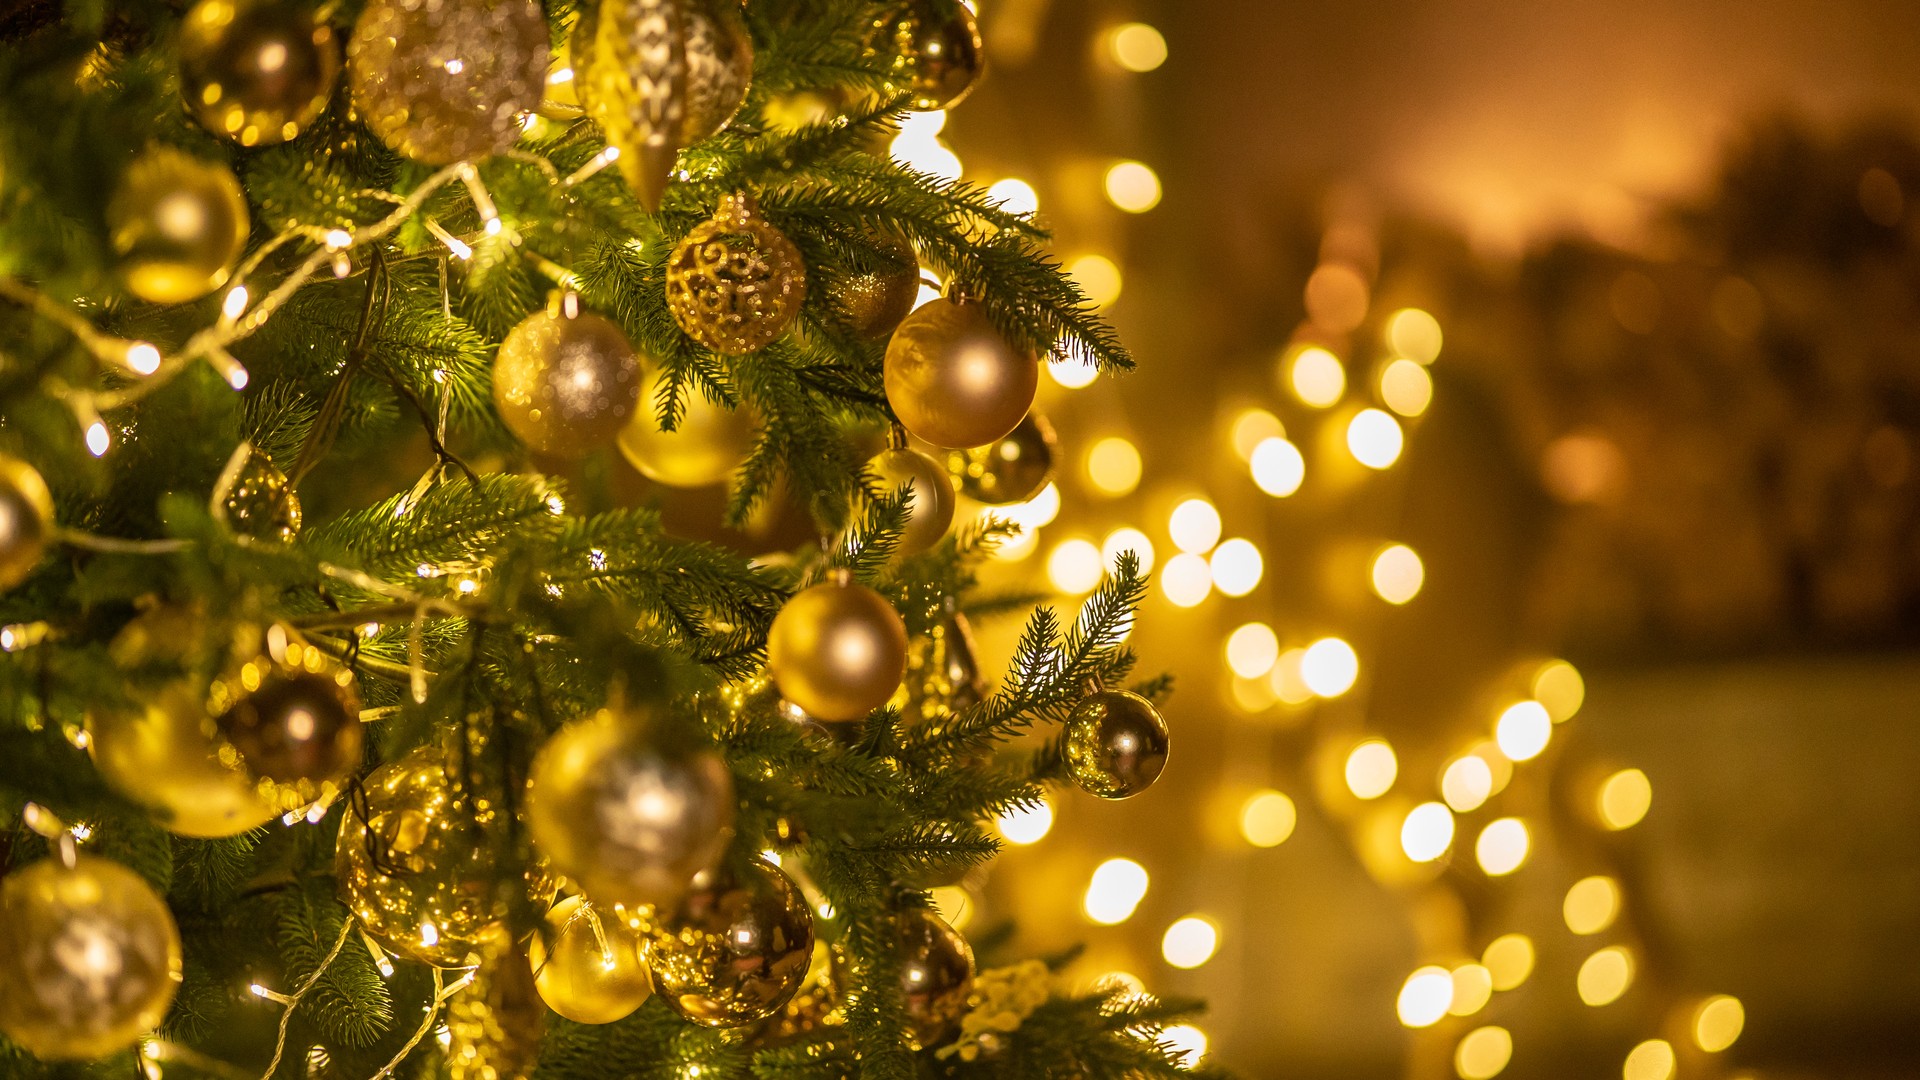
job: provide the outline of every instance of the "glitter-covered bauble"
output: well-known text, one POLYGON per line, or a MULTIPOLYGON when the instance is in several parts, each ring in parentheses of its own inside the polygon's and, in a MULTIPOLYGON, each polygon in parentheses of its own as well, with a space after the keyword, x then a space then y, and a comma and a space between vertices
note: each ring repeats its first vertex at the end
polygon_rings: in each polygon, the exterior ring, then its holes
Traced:
POLYGON ((782 607, 769 631, 767 669, 783 696, 814 718, 826 721, 858 721, 887 702, 901 683, 906 667, 907 635, 902 617, 886 599, 841 571, 826 581, 799 592, 782 607))
POLYGON ((897 92, 911 95, 906 107, 917 112, 950 109, 968 95, 985 68, 985 52, 973 12, 958 0, 907 0, 892 7, 876 24, 873 46, 892 56, 889 80, 897 92))
POLYGON ((48 1060, 91 1060, 126 1049, 165 1018, 182 978, 182 949, 175 922, 164 900, 142 877, 116 862, 80 853, 71 868, 52 858, 18 869, 0 882, 0 1032, 33 1055, 48 1060))
POLYGON ((106 221, 119 276, 130 293, 157 305, 183 303, 203 296, 226 283, 243 253, 249 230, 249 216, 243 190, 231 169, 164 145, 145 150, 126 170, 106 208, 106 221))
POLYGON ((753 67, 753 46, 736 0, 605 0, 583 17, 575 36, 591 41, 580 91, 585 106, 620 153, 617 164, 629 185, 647 208, 657 210, 680 150, 717 132, 731 119, 745 99, 753 67))
POLYGON ((777 339, 797 317, 806 291, 806 269, 799 253, 789 240, 761 216, 752 198, 743 194, 724 195, 714 217, 691 230, 673 249, 667 261, 666 300, 675 321, 688 336, 717 352, 736 355, 757 351, 777 339))
POLYGON ((241 764, 259 784, 262 794, 285 810, 300 808, 338 792, 360 765, 364 738, 356 683, 351 670, 277 626, 267 629, 265 648, 212 685, 207 703, 222 736, 237 750, 241 764))
POLYGON ((181 57, 181 91, 190 109, 206 129, 246 146, 269 145, 292 139, 325 108, 340 71, 339 44, 331 27, 316 20, 310 7, 290 0, 199 0, 183 19, 177 46, 181 57))
POLYGON ((953 519, 954 495, 951 481, 945 468, 926 455, 906 446, 902 445, 888 448, 869 460, 867 467, 879 480, 882 494, 890 494, 910 484, 912 499, 897 551, 904 555, 917 554, 935 546, 946 533, 953 519))
POLYGON ((477 962, 470 984, 451 998, 446 1011, 446 1069, 449 1080, 526 1080, 535 1069, 546 1024, 546 1010, 538 993, 527 950, 502 927, 494 927, 476 949, 477 962))
POLYGON ((875 241, 869 268, 837 278, 829 292, 829 303, 842 314, 856 335, 864 340, 879 340, 891 334, 913 309, 921 284, 921 272, 913 246, 897 236, 882 236, 875 241))
POLYGON ((895 953, 899 960, 899 986, 910 1027, 909 1036, 916 1050, 943 1042, 954 1035, 966 1010, 974 973, 974 958, 968 941, 931 909, 913 909, 894 915, 895 953))
POLYGON ((1147 789, 1158 778, 1166 763, 1169 741, 1168 727, 1156 708, 1144 698, 1128 691, 1104 690, 1092 694, 1073 709, 1066 723, 1066 770, 1075 784, 1088 793, 1107 800, 1126 799, 1147 789))
POLYGON ((559 311, 542 310, 527 317, 510 331, 500 347, 493 369, 493 397, 501 419, 531 449, 558 457, 580 458, 612 442, 640 406, 640 362, 624 332, 608 318, 578 308, 577 300, 569 296, 558 305, 559 311))
POLYGON ((51 494, 39 472, 26 462, 0 451, 0 589, 10 588, 24 581, 38 563, 52 537, 55 523, 51 494))
POLYGON ((371 0, 361 13, 348 47, 350 85, 356 110, 384 143, 407 157, 435 166, 480 159, 510 148, 521 135, 520 115, 536 108, 542 100, 549 59, 549 28, 538 4, 530 0, 371 0))
POLYGON ((643 712, 605 710, 569 724, 549 740, 536 756, 530 775, 526 816, 535 844, 558 872, 573 880, 595 904, 669 907, 682 895, 696 875, 720 857, 731 831, 735 806, 732 778, 719 755, 655 736, 653 718, 643 712))
POLYGON ((955 449, 983 446, 1008 435, 1028 412, 1038 388, 1039 364, 1031 354, 1015 348, 994 326, 981 303, 950 297, 932 300, 909 315, 891 337, 884 360, 885 393, 897 419, 912 435, 941 448, 955 449))
POLYGON ((1007 436, 987 445, 948 453, 948 466, 961 492, 974 500, 988 505, 1001 506, 1024 502, 1038 494, 1052 477, 1057 450, 1056 436, 1050 423, 1037 411, 1030 412, 1007 436))
POLYGON ((639 1008, 651 994, 649 974, 642 957, 642 939, 630 925, 609 911, 603 913, 579 895, 560 901, 547 913, 544 931, 531 937, 529 954, 539 994, 551 1010, 572 1021, 588 1024, 605 1024, 621 1019, 639 1008))
POLYGON ((914 640, 910 646, 906 679, 906 716, 925 723, 938 722, 985 700, 988 689, 979 661, 970 625, 964 614, 956 611, 931 627, 927 634, 914 640))
POLYGON ((685 393, 683 410, 674 431, 662 431, 652 407, 664 377, 657 374, 633 417, 621 431, 617 440, 622 454, 634 468, 656 483, 682 488, 704 487, 724 482, 744 460, 753 445, 756 428, 751 411, 744 405, 731 409, 715 403, 695 387, 685 393))
POLYGON ((806 977, 813 949, 812 914, 801 891, 781 870, 757 857, 736 868, 705 871, 670 916, 654 925, 647 947, 647 960, 657 995, 672 1011, 693 1022, 710 1027, 735 1027, 769 1018, 788 1002, 806 977))
POLYGON ((236 752, 219 737, 201 696, 184 683, 145 693, 141 704, 122 711, 96 711, 87 719, 88 749, 103 780, 117 793, 146 810, 163 828, 180 835, 202 839, 236 836, 268 822, 281 811, 260 794, 253 779, 240 766, 236 752))
POLYGON ((302 506, 297 492, 287 476, 265 454, 249 447, 244 453, 236 453, 216 484, 214 504, 217 516, 235 533, 256 539, 288 543, 298 536, 302 523, 302 506))

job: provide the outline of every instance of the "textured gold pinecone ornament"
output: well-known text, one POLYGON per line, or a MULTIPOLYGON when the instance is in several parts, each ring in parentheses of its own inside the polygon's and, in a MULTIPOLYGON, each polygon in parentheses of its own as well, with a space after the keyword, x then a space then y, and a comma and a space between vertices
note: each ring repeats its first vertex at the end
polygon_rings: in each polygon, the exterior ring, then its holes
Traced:
POLYGON ((733 1027, 766 1019, 780 1010, 796 992, 807 974, 813 950, 812 913, 798 886, 773 864, 756 857, 733 870, 717 869, 704 872, 671 914, 655 925, 647 946, 647 959, 656 992, 672 1012, 708 1027, 733 1027))
POLYGON ((921 284, 921 271, 914 248, 899 236, 882 236, 874 242, 875 251, 868 269, 838 278, 830 290, 829 299, 832 306, 843 314, 856 335, 867 340, 879 340, 891 334, 913 309, 921 284))
POLYGON ((155 304, 176 304, 196 299, 225 284, 243 253, 249 230, 249 215, 243 191, 232 170, 222 164, 201 160, 172 147, 156 146, 147 150, 127 168, 106 208, 106 221, 120 277, 130 293, 155 304))
POLYGON ((960 491, 974 500, 988 505, 1001 506, 1024 502, 1038 494, 1052 477, 1057 450, 1057 440, 1052 426, 1038 411, 1030 410, 1026 417, 1006 436, 988 445, 948 453, 948 466, 960 491))
POLYGON ((986 699, 988 689, 980 667, 970 625, 964 614, 955 611, 933 626, 925 636, 914 639, 909 649, 906 682, 907 697, 906 716, 924 723, 939 722, 986 699))
POLYGON ((546 1008, 538 993, 527 953, 501 926, 487 935, 479 951, 479 962, 470 985, 450 999, 445 1020, 449 1036, 446 1057, 449 1080, 526 1080, 536 1065, 546 1024, 546 1008))
POLYGON ((315 20, 313 10, 291 0, 199 0, 183 19, 178 44, 181 61, 181 90, 188 105, 204 128, 246 146, 273 145, 293 138, 325 108, 340 71, 340 46, 331 27, 315 20))
POLYGON ((967 96, 985 69, 985 52, 973 13, 958 0, 906 0, 894 6, 877 23, 872 45, 892 56, 890 81, 897 91, 912 95, 906 106, 915 112, 949 109, 967 96))
POLYGON ((23 460, 0 452, 0 589, 8 589, 24 581, 38 563, 54 531, 54 508, 50 492, 39 472, 23 460))
POLYGON ((797 317, 808 285, 804 263, 797 249, 781 232, 762 217, 753 199, 744 193, 723 196, 714 217, 691 230, 668 255, 665 299, 676 322, 689 337, 716 351, 734 355, 753 352, 775 341, 797 317))
POLYGON ((262 794, 284 810, 298 809, 337 793, 360 765, 364 737, 356 682, 351 670, 307 644, 281 625, 266 627, 264 648, 212 686, 207 703, 220 732, 238 753, 242 766, 254 777, 262 794))
POLYGON ((493 398, 502 421, 529 447, 544 454, 579 459, 614 440, 640 406, 640 360, 624 332, 611 320, 581 308, 577 297, 569 294, 517 324, 502 342, 493 367, 493 398))
POLYGON ((579 93, 585 106, 620 154, 617 164, 633 191, 648 209, 657 209, 681 149, 717 132, 733 117, 746 97, 753 66, 753 47, 735 0, 604 0, 591 15, 584 15, 578 33, 590 33, 592 43, 579 93))
POLYGON ((1073 709, 1068 718, 1065 750, 1067 771, 1074 783, 1087 793, 1109 800, 1126 799, 1147 789, 1160 776, 1167 758, 1170 735, 1165 721, 1155 707, 1143 697, 1127 691, 1103 690, 1093 693, 1073 709))
POLYGON ((385 144, 409 158, 434 165, 481 159, 511 147, 521 135, 520 115, 536 108, 542 100, 549 59, 549 28, 538 4, 530 0, 371 0, 360 16, 348 48, 350 85, 356 109, 385 144))
POLYGON ((249 446, 236 451, 215 485, 213 502, 216 516, 235 533, 257 539, 289 543, 298 536, 302 523, 302 508, 298 494, 287 476, 265 454, 249 446))

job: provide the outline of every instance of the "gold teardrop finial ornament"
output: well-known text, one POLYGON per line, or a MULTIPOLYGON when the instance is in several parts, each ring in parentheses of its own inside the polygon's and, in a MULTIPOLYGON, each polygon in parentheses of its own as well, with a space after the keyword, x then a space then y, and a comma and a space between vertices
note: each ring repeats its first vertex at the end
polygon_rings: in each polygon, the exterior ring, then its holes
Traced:
POLYGON ((807 289, 805 263, 791 241, 761 215, 753 199, 744 193, 723 196, 714 217, 691 230, 669 253, 666 276, 666 302, 676 322, 689 337, 715 351, 735 355, 756 351, 775 341, 797 317, 807 289))

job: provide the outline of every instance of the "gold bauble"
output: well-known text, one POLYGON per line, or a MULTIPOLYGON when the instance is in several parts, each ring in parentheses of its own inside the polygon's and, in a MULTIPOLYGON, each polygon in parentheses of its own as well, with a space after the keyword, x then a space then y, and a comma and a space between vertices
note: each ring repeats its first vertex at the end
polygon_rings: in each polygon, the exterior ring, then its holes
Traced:
POLYGON ((799 888, 780 869, 756 857, 734 871, 714 870, 703 873, 673 912, 654 927, 647 946, 647 959, 656 992, 671 1010, 689 1020, 708 1027, 734 1027, 766 1019, 780 1010, 799 988, 809 969, 814 942, 811 911, 799 888))
POLYGON ((724 482, 744 460, 753 445, 756 429, 751 411, 744 405, 731 409, 714 403, 696 388, 689 390, 675 431, 662 431, 652 407, 665 373, 655 377, 634 416, 621 431, 617 441, 622 454, 634 468, 656 483, 682 488, 697 488, 724 482))
POLYGON ((52 537, 55 525, 54 508, 50 492, 39 472, 26 462, 0 451, 0 589, 12 588, 26 579, 38 563, 52 537))
POLYGON ((148 811, 160 825, 177 834, 197 838, 233 837, 272 820, 281 811, 258 792, 254 780, 240 767, 236 752, 219 739, 201 697, 183 684, 155 691, 142 705, 128 710, 93 714, 88 718, 89 750, 98 771, 110 788, 148 811))
POLYGON ((984 49, 973 13, 958 0, 907 0, 894 6, 876 25, 875 46, 892 53, 890 80, 897 92, 911 94, 906 108, 916 111, 933 111, 951 108, 967 96, 986 67, 984 49))
POLYGON ((982 304, 948 297, 931 301, 911 313, 891 337, 885 356, 884 382, 887 399, 900 423, 915 437, 939 447, 953 449, 983 446, 1009 434, 1027 414, 1038 388, 1039 364, 1032 355, 1015 349, 993 325, 982 304))
POLYGON ((970 625, 963 613, 955 612, 932 627, 927 634, 914 640, 910 646, 906 679, 906 715, 925 723, 938 722, 985 700, 988 690, 980 665, 970 625))
POLYGON ((592 17, 582 17, 581 30, 591 33, 592 46, 581 91, 585 105, 620 154, 617 163, 628 184, 648 209, 657 209, 681 149, 714 134, 732 118, 745 99, 753 68, 753 46, 736 0, 602 0, 592 17))
POLYGON ((667 261, 666 301, 677 324, 692 339, 718 352, 735 355, 757 351, 777 339, 798 316, 806 289, 806 270, 798 250, 781 232, 762 217, 749 195, 724 195, 714 217, 691 230, 674 248, 667 261))
POLYGON ((948 467, 962 493, 983 504, 1001 506, 1024 502, 1038 494, 1052 477, 1057 448, 1056 436, 1050 423, 1037 411, 1029 411, 1026 417, 1006 436, 990 444, 966 450, 956 450, 948 453, 948 467))
POLYGON ((256 539, 289 543, 298 536, 302 523, 302 507, 298 494, 288 477, 265 454, 250 448, 244 455, 236 454, 216 484, 214 504, 217 516, 235 533, 256 539))
POLYGON ((350 85, 354 104, 366 123, 386 145, 408 157, 434 166, 480 159, 510 148, 521 135, 520 115, 537 107, 542 99, 549 58, 549 29, 539 5, 530 0, 372 0, 361 13, 348 47, 350 85))
POLYGON ((1088 793, 1104 799, 1117 800, 1134 796, 1151 786, 1163 770, 1168 753, 1169 733, 1164 719, 1149 701, 1129 691, 1107 690, 1094 693, 1075 707, 1068 717, 1065 749, 1067 770, 1074 783, 1088 793))
POLYGON ((340 71, 339 47, 332 28, 315 20, 312 10, 290 0, 199 0, 183 19, 179 40, 182 95, 200 123, 211 131, 246 146, 269 145, 292 139, 325 108, 340 71))
POLYGON ((899 985, 906 1015, 910 1025, 909 1036, 916 1050, 943 1042, 956 1034, 961 1017, 965 1014, 974 974, 974 958, 968 941, 930 909, 911 909, 894 916, 896 955, 899 960, 899 985))
POLYGON ((445 1019, 448 1037, 446 1061, 448 1080, 527 1080, 537 1063, 546 1024, 546 1011, 537 990, 527 951, 501 927, 494 928, 480 945, 472 982, 449 1001, 445 1019))
POLYGON ((338 792, 360 765, 364 738, 356 683, 351 670, 277 626, 267 631, 268 647, 212 686, 207 704, 221 734, 238 753, 240 763, 257 782, 263 794, 285 810, 297 809, 338 792))
POLYGON ((624 332, 608 318, 579 309, 570 297, 557 312, 544 310, 530 315, 511 330, 500 347, 493 369, 493 396, 499 414, 510 429, 533 450, 560 457, 581 458, 613 441, 639 406, 640 362, 624 332))
POLYGON ((0 1032, 37 1057, 50 1060, 89 1060, 124 1050, 165 1018, 182 978, 182 942, 165 901, 138 874, 111 860, 80 853, 71 869, 51 858, 14 871, 0 885, 0 1032))
POLYGON ((830 292, 829 303, 843 314, 856 335, 865 340, 879 340, 891 334, 913 309, 921 284, 921 272, 913 246, 897 236, 884 236, 875 241, 875 252, 870 269, 849 274, 837 279, 830 292))
POLYGON ((554 866, 599 905, 669 906, 681 896, 695 876, 720 856, 730 835, 735 807, 732 778, 719 755, 657 739, 650 730, 652 718, 641 712, 604 709, 591 717, 570 723, 548 741, 535 758, 530 775, 526 816, 535 844, 554 866))
POLYGON ((905 674, 907 637, 902 617, 884 597, 842 572, 832 579, 799 592, 782 607, 769 631, 767 669, 783 696, 811 716, 824 721, 857 721, 889 701, 905 674))
POLYGON ((867 468, 879 478, 882 494, 891 494, 903 486, 910 485, 912 500, 898 549, 901 555, 917 554, 933 547, 945 535, 953 519, 955 500, 951 481, 945 468, 926 455, 908 447, 901 446, 887 449, 869 460, 867 468))
POLYGON ((532 936, 529 953, 539 994, 551 1010, 572 1021, 588 1024, 604 1024, 619 1020, 639 1008, 651 994, 651 981, 642 957, 642 939, 624 920, 597 910, 582 897, 574 895, 555 905, 546 916, 544 933, 532 936))
POLYGON ((106 220, 121 279, 130 293, 154 304, 175 304, 197 299, 226 283, 244 250, 249 230, 249 216, 242 188, 229 167, 204 161, 171 147, 159 146, 148 149, 127 168, 106 208, 106 220))

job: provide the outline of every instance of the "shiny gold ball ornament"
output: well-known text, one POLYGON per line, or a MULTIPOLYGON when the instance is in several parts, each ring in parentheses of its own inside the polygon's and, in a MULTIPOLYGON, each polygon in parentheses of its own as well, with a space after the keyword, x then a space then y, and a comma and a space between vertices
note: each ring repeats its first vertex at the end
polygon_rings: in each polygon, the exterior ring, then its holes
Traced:
POLYGON ((714 870, 703 873, 669 917, 655 925, 647 947, 647 959, 656 992, 670 1009, 686 1019, 708 1027, 737 1027, 773 1016, 793 997, 809 970, 814 942, 811 911, 799 888, 780 869, 757 857, 733 870, 714 870))
POLYGON ((957 1031, 966 1009, 975 971, 972 949, 966 939, 930 909, 914 909, 898 913, 893 919, 899 968, 899 984, 910 1028, 909 1035, 917 1050, 949 1040, 957 1031))
POLYGON ((685 395, 685 407, 674 431, 663 431, 649 403, 655 401, 664 375, 658 374, 641 401, 641 406, 618 435, 618 445, 624 457, 637 470, 654 482, 677 488, 697 488, 722 483, 738 468, 752 448, 756 428, 751 411, 744 405, 732 410, 713 402, 695 388, 685 395))
POLYGON ((219 738, 201 696, 182 683, 145 695, 145 702, 123 712, 95 712, 88 719, 88 750, 101 776, 112 790, 143 808, 166 830, 187 837, 216 838, 236 836, 270 821, 282 811, 264 796, 239 763, 237 753, 219 738))
POLYGON ((531 0, 371 0, 361 13, 348 46, 349 78, 354 106, 383 143, 405 156, 434 166, 481 159, 510 148, 521 135, 520 115, 536 108, 542 100, 549 59, 549 29, 539 5, 531 0))
POLYGON ((714 217, 691 230, 672 250, 667 262, 666 301, 677 325, 692 339, 720 353, 736 355, 757 351, 777 339, 797 317, 806 291, 806 271, 799 252, 783 234, 761 216, 754 201, 745 194, 724 195, 714 217))
POLYGON ((952 483, 945 468, 926 455, 902 444, 885 450, 869 460, 867 468, 879 479, 882 493, 889 494, 910 484, 912 499, 898 549, 901 555, 917 554, 933 547, 946 533, 953 519, 954 497, 952 483))
POLYGON ((901 683, 906 667, 907 637, 902 617, 886 599, 841 570, 828 580, 794 594, 777 615, 769 632, 767 669, 783 696, 815 719, 826 721, 854 721, 885 704, 901 683))
POLYGON ((987 445, 948 453, 948 466, 961 492, 976 501, 987 505, 1002 506, 1024 502, 1038 494, 1052 477, 1057 453, 1057 440, 1051 424, 1038 411, 1031 411, 1007 436, 987 445))
POLYGON ((606 1024, 623 1018, 639 1008, 651 994, 651 981, 642 957, 642 939, 626 922, 609 912, 604 915, 583 897, 573 896, 555 905, 546 915, 544 932, 532 936, 529 953, 539 994, 552 1011, 579 1024, 606 1024))
POLYGON ((1105 690, 1092 694, 1073 709, 1067 721, 1066 752, 1067 773, 1076 785, 1091 795, 1110 800, 1126 799, 1149 788, 1161 773, 1167 759, 1169 735, 1167 725, 1157 709, 1143 697, 1127 691, 1105 690))
POLYGON ((302 525, 302 507, 298 494, 288 477, 266 455, 251 446, 233 455, 215 486, 216 516, 238 535, 288 544, 297 537, 302 525))
POLYGON ((647 209, 657 210, 681 149, 714 134, 729 122, 745 100, 753 66, 753 46, 736 0, 605 0, 579 24, 592 43, 580 92, 587 109, 620 153, 617 164, 629 185, 647 209))
POLYGON ((178 42, 183 96, 199 122, 209 130, 245 146, 273 145, 293 138, 325 108, 340 71, 340 46, 331 27, 316 21, 312 9, 289 0, 199 0, 183 19, 178 42))
POLYGON ((950 109, 966 97, 985 69, 985 51, 973 13, 958 0, 907 0, 894 6, 877 24, 874 45, 893 56, 889 78, 896 91, 911 95, 906 107, 917 112, 950 109))
POLYGON ((0 589, 10 589, 26 579, 40 560, 54 532, 55 512, 50 492, 40 473, 25 461, 0 452, 0 589))
POLYGON ((121 281, 135 297, 157 304, 177 304, 203 297, 225 283, 243 253, 250 226, 244 193, 232 170, 221 164, 202 160, 171 147, 155 146, 142 153, 125 171, 106 207, 106 222, 121 281))
POLYGON ((568 296, 553 310, 536 311, 513 328, 501 344, 493 369, 493 397, 502 421, 529 447, 542 453, 576 460, 613 441, 639 407, 640 361, 623 331, 607 317, 579 309, 577 299, 568 296))
POLYGON ((90 1060, 124 1050, 163 1020, 182 980, 182 949, 177 927, 165 902, 142 877, 116 862, 79 853, 70 869, 58 859, 43 860, 10 873, 0 885, 0 1032, 33 1055, 48 1060, 90 1060))
POLYGON ((883 236, 875 242, 875 249, 870 268, 838 278, 830 291, 830 304, 843 314, 855 334, 864 340, 879 340, 891 334, 913 309, 921 284, 921 272, 914 249, 907 241, 896 236, 883 236))
POLYGON ((360 764, 364 739, 357 688, 352 671, 280 627, 267 629, 265 649, 213 684, 207 703, 221 734, 237 752, 241 764, 256 781, 263 795, 285 810, 296 809, 333 794, 343 786, 360 764))
POLYGON ((730 834, 735 808, 732 778, 719 755, 655 737, 645 712, 605 710, 569 724, 551 738, 537 754, 530 773, 526 816, 535 844, 556 869, 599 905, 669 906, 681 896, 696 875, 721 855, 730 834))
POLYGON ((884 385, 888 401, 900 423, 913 435, 936 446, 951 449, 983 446, 1008 435, 1027 414, 1038 388, 1039 364, 1032 355, 1015 348, 994 326, 981 303, 951 296, 927 302, 907 317, 891 337, 884 359, 884 385))
POLYGON ((446 1008, 446 1064, 448 1080, 527 1080, 535 1068, 546 1026, 546 1010, 538 993, 527 950, 502 927, 494 927, 480 944, 471 984, 453 996, 446 1008))

